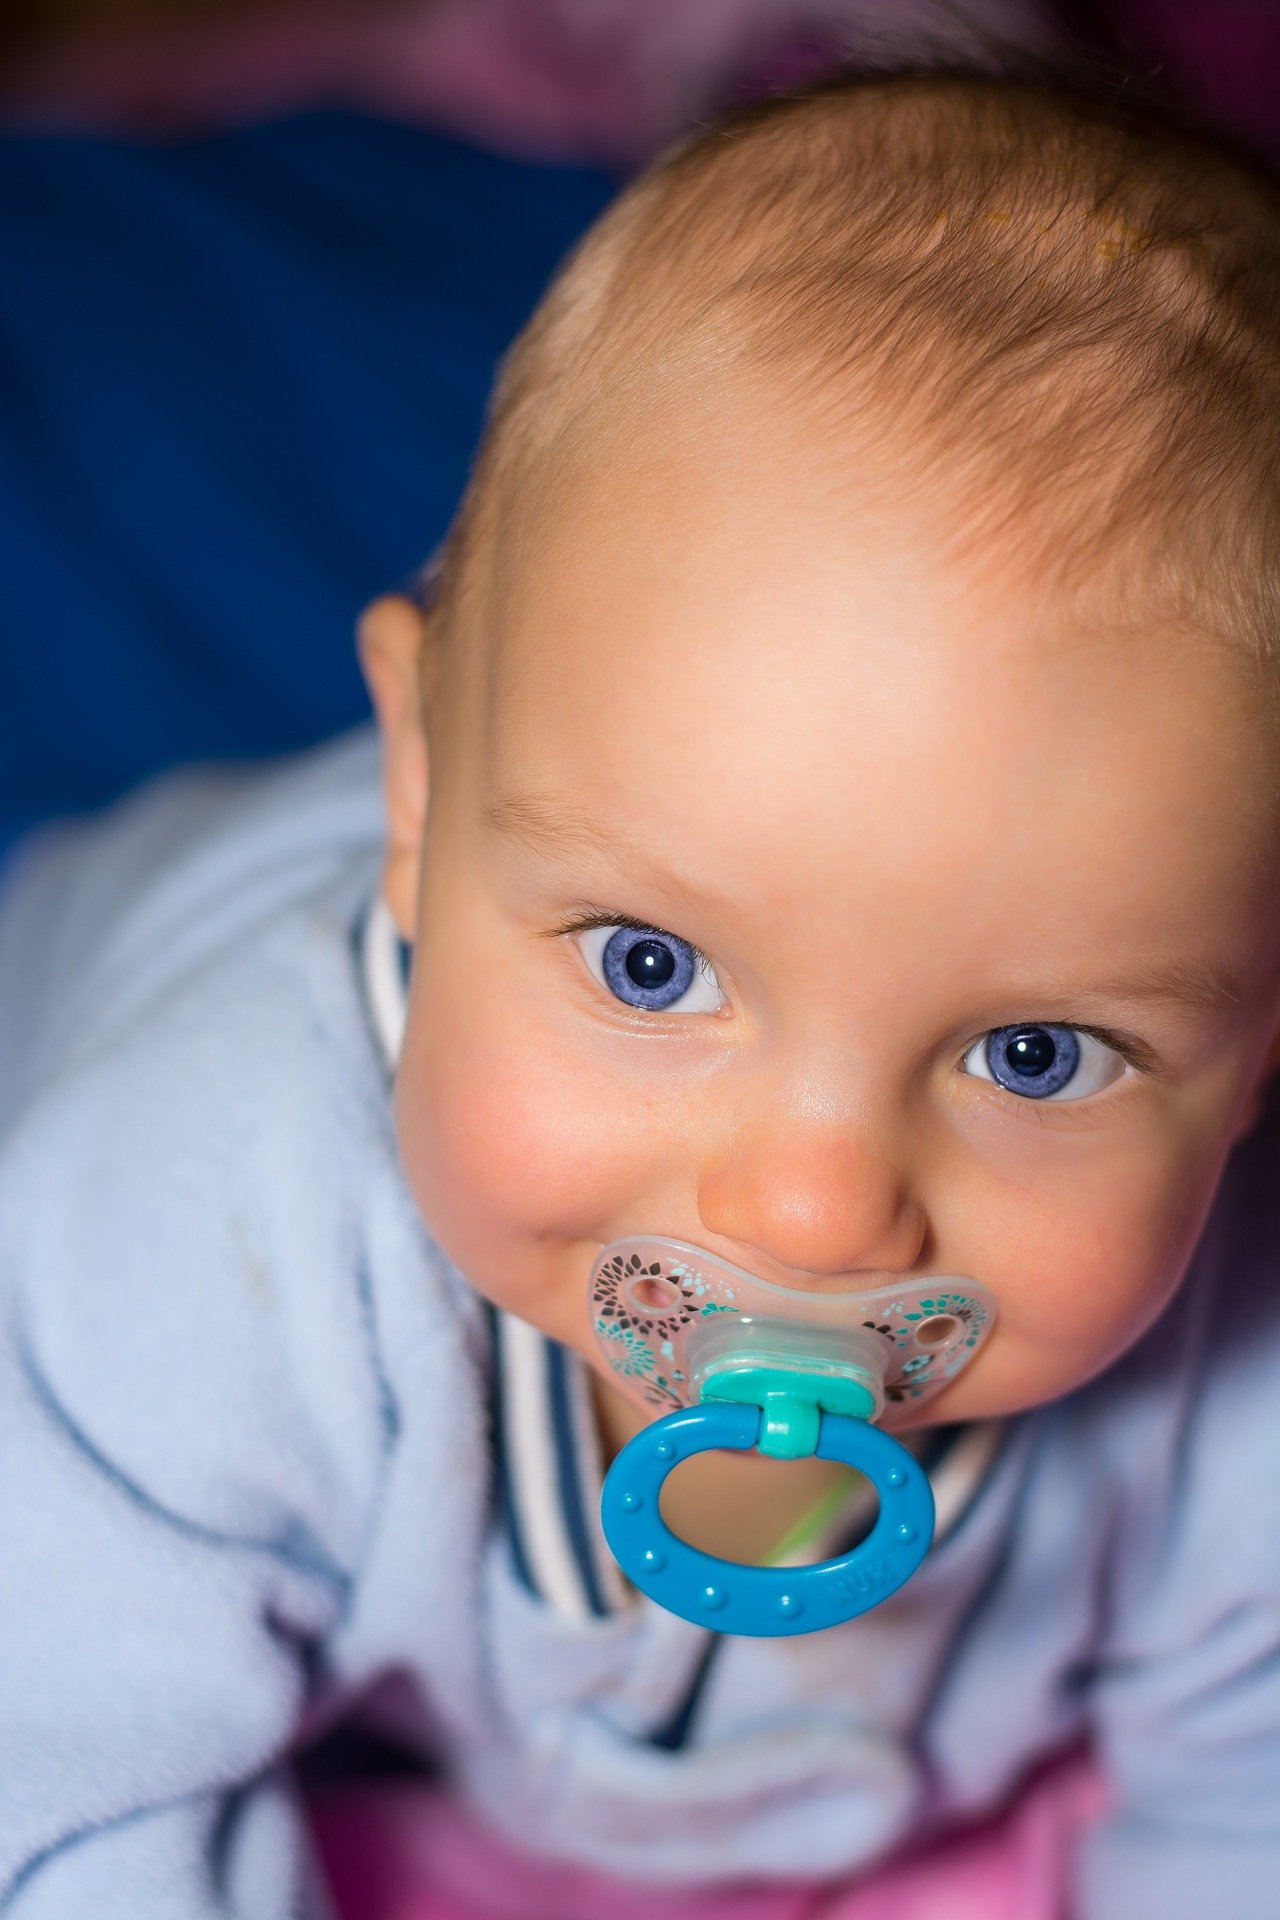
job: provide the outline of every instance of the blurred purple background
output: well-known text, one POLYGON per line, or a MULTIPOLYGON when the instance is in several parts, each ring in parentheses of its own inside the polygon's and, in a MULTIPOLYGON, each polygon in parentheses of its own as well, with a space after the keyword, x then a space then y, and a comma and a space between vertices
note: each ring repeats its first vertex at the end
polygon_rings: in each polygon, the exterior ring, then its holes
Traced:
POLYGON ((1052 56, 1074 38, 1112 49, 1135 76, 1159 74, 1220 121, 1274 152, 1280 144, 1280 13, 1274 0, 1102 0, 1068 5, 1046 0, 348 0, 98 0, 46 0, 28 9, 6 65, 3 90, 10 112, 29 122, 162 133, 260 118, 317 105, 354 107, 433 126, 518 154, 626 166, 726 100, 803 78, 842 60, 939 56, 986 47, 994 60, 1002 43, 1052 56))

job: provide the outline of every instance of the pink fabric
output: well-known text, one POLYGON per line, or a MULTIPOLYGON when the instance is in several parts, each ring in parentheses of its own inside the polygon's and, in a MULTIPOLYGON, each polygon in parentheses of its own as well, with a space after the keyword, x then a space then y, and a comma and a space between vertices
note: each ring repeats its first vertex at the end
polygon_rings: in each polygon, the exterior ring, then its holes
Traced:
POLYGON ((350 1791, 325 1801, 315 1812, 316 1836, 342 1920, 1066 1920, 1065 1891, 1073 1846, 1101 1810, 1104 1798, 1097 1776, 1087 1764, 1072 1760, 1042 1775, 1001 1818, 941 1840, 911 1861, 885 1868, 852 1886, 740 1885, 708 1890, 635 1885, 517 1853, 435 1788, 400 1784, 350 1791))

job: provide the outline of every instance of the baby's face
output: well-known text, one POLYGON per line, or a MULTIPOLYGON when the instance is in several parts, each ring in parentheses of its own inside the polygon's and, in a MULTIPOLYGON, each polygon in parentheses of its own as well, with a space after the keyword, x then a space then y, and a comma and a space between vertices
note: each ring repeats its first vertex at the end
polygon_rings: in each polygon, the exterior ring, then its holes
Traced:
POLYGON ((396 1106, 407 1175, 433 1233, 478 1291, 597 1362, 587 1314, 587 1277, 602 1244, 653 1231, 709 1248, 773 1282, 818 1290, 872 1289, 905 1275, 969 1275, 995 1293, 1000 1322, 985 1351, 925 1417, 972 1418, 1046 1401, 1104 1368, 1153 1320, 1180 1281, 1232 1141, 1248 1125, 1268 1070, 1277 1012, 1275 747, 1252 670, 1227 646, 1168 632, 1082 633, 1010 566, 943 566, 930 528, 839 463, 758 418, 748 433, 710 416, 676 429, 657 418, 565 457, 551 483, 509 528, 477 613, 427 688, 430 800, 419 847, 414 724, 385 688, 414 670, 403 611, 375 609, 365 641, 381 668, 395 837, 388 897, 417 954, 396 1106))

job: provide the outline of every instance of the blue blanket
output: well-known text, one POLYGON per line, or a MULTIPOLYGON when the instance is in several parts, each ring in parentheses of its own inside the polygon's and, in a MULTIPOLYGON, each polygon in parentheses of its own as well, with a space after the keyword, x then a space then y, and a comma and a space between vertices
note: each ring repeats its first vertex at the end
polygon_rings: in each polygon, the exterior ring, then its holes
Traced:
POLYGON ((341 114, 318 114, 171 146, 12 136, 0 141, 0 847, 35 819, 100 803, 154 769, 185 759, 284 751, 344 727, 366 710, 352 652, 352 623, 363 600, 410 569, 443 533, 465 478, 495 360, 527 313, 556 260, 609 197, 614 184, 598 173, 517 164, 420 131, 341 114))

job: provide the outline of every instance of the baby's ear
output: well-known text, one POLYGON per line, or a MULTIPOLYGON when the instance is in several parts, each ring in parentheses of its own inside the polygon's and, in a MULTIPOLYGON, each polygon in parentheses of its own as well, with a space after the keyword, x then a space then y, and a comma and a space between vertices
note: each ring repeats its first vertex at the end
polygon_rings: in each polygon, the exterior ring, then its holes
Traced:
POLYGON ((376 715, 382 746, 384 802, 387 824, 383 893, 401 936, 411 943, 415 934, 417 901, 428 792, 428 764, 422 700, 421 671, 425 639, 423 611, 408 598, 395 594, 380 597, 366 608, 358 624, 359 658, 376 715))

